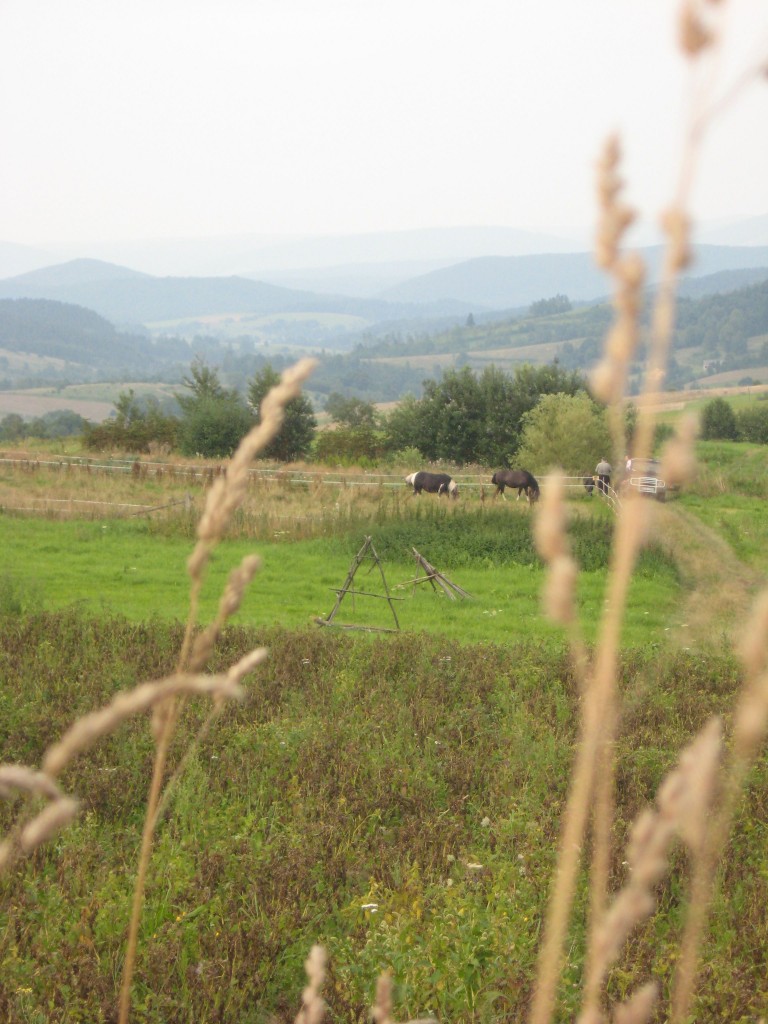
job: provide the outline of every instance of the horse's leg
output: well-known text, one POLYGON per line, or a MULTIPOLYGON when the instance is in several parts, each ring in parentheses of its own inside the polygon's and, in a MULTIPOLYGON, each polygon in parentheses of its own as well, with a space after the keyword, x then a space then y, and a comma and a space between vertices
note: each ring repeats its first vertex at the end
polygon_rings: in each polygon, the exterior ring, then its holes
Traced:
POLYGON ((516 501, 519 501, 523 488, 521 487, 522 488, 518 488, 517 497, 516 496, 516 501))

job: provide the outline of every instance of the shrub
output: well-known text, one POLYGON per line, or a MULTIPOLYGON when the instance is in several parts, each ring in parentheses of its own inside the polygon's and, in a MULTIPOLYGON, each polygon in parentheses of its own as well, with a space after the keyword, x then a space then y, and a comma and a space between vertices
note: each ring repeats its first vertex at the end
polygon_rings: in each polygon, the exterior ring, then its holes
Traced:
POLYGON ((703 410, 701 420, 701 435, 703 439, 708 440, 724 439, 729 440, 736 440, 738 432, 736 416, 732 407, 724 398, 717 397, 706 404, 703 410))
POLYGON ((199 399, 185 413, 179 427, 178 441, 181 452, 186 455, 200 455, 214 458, 230 456, 251 427, 253 422, 249 411, 239 399, 230 395, 220 397, 208 397, 199 399))
POLYGON ((358 464, 363 460, 370 463, 376 462, 381 456, 383 448, 382 441, 373 429, 365 427, 341 427, 323 431, 317 437, 314 447, 314 455, 317 460, 330 464, 358 464))
POLYGON ((557 465, 567 472, 581 474, 592 469, 596 462, 612 450, 612 444, 604 410, 585 393, 575 395, 559 394, 543 396, 536 407, 524 416, 522 438, 517 460, 520 466, 534 467, 538 473, 557 465))
POLYGON ((737 434, 740 440, 761 444, 768 444, 768 407, 764 404, 755 404, 739 411, 736 415, 737 434))

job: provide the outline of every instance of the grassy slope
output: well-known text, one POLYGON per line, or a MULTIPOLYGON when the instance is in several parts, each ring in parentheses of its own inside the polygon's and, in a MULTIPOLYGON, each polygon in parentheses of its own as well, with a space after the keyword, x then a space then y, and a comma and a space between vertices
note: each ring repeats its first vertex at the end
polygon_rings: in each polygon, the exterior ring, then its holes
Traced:
MULTIPOLYGON (((362 1020, 379 969, 392 965, 398 984, 397 1020, 432 1011, 445 1021, 523 1020, 570 765, 578 698, 564 651, 526 642, 503 648, 422 636, 373 638, 320 631, 251 633, 233 628, 222 645, 217 664, 227 664, 256 642, 268 642, 273 656, 249 683, 247 704, 226 714, 185 772, 170 818, 162 827, 150 876, 133 1020, 155 1023, 231 1021, 252 1024, 295 1012, 307 948, 323 940, 333 957, 329 997, 334 1020, 362 1020)), ((111 1021, 151 748, 147 723, 139 720, 80 760, 61 781, 85 800, 80 821, 0 888, 0 1016, 6 1021, 111 1021)), ((170 670, 181 638, 178 626, 84 619, 67 614, 26 620, 1 619, 2 743, 9 760, 37 763, 43 748, 76 715, 105 701, 115 689, 170 670)), ((623 684, 628 700, 619 747, 617 840, 623 840, 628 821, 651 796, 683 744, 711 712, 728 712, 736 671, 727 659, 680 653, 659 663, 638 652, 624 659, 623 684)), ((768 1008, 768 992, 758 950, 765 948, 768 877, 765 867, 767 766, 761 764, 729 850, 725 897, 718 900, 708 941, 706 978, 697 1007, 697 1021, 754 1020, 768 1008)), ((660 886, 661 910, 612 975, 612 992, 621 994, 651 974, 668 984, 685 888, 682 856, 671 879, 660 886)), ((569 946, 562 1019, 572 1019, 582 964, 582 932, 575 926, 569 946)), ((174 760, 204 711, 189 707, 174 760)), ((615 876, 624 876, 617 852, 615 876)))

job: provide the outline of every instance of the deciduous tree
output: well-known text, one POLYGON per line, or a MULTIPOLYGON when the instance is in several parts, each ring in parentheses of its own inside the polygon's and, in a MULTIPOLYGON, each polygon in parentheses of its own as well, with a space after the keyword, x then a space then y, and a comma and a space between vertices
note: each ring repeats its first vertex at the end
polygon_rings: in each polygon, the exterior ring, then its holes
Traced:
MULTIPOLYGON (((286 462, 300 459, 306 456, 312 444, 317 424, 312 405, 309 399, 302 394, 291 400, 285 407, 285 419, 280 431, 264 452, 264 457, 286 462)), ((248 402, 253 416, 259 423, 261 404, 268 391, 279 382, 280 376, 269 363, 251 379, 248 388, 248 402)))
POLYGON ((586 392, 575 395, 559 394, 545 395, 523 418, 522 440, 517 455, 519 465, 537 474, 545 472, 554 467, 560 467, 567 473, 578 475, 593 472, 596 463, 611 452, 611 438, 605 411, 586 392))

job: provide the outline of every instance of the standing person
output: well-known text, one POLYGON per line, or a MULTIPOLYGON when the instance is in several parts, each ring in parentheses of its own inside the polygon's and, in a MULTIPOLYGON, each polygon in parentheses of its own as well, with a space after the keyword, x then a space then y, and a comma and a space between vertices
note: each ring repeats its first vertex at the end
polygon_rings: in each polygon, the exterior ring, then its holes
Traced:
POLYGON ((595 471, 597 478, 597 488, 603 493, 607 493, 608 488, 612 471, 611 465, 603 458, 597 464, 595 471))

